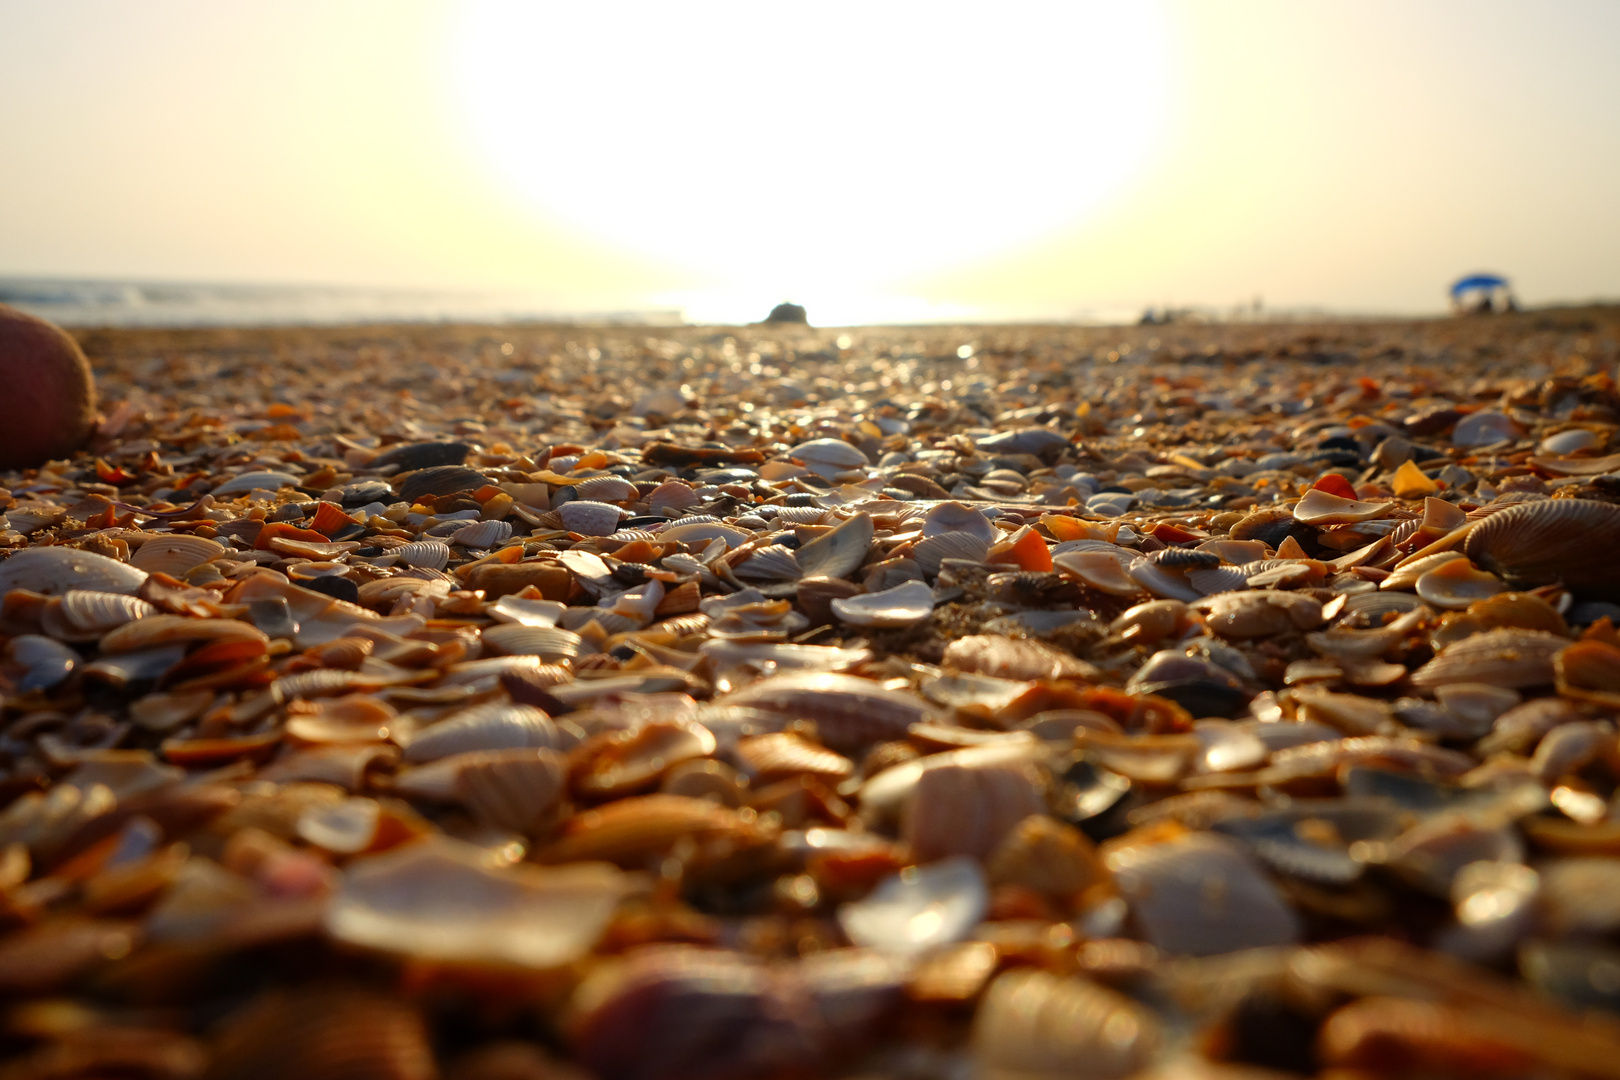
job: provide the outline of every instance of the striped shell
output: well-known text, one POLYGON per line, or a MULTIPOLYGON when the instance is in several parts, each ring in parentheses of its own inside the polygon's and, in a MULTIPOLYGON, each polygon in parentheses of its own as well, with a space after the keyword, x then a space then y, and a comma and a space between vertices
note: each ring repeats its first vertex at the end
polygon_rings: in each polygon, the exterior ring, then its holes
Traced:
POLYGON ((841 753, 856 753, 877 742, 903 739, 909 726, 932 716, 925 702, 910 693, 889 689, 871 680, 842 674, 820 672, 782 675, 760 681, 720 700, 723 705, 753 708, 792 719, 808 719, 815 723, 820 742, 841 753))
POLYGON ((556 512, 567 530, 586 536, 608 536, 614 533, 619 523, 627 514, 622 509, 609 503, 580 499, 563 504, 556 512))
POLYGON ((549 661, 571 659, 578 656, 582 638, 572 631, 549 626, 529 626, 513 623, 485 628, 482 637, 485 647, 493 653, 503 655, 534 655, 549 661))
POLYGON ((594 501, 606 503, 618 503, 634 500, 638 495, 638 490, 635 485, 620 477, 611 475, 588 477, 574 487, 578 500, 594 501))
POLYGON ((926 537, 917 543, 911 552, 911 556, 925 575, 931 578, 938 575, 941 563, 944 559, 959 559, 982 562, 989 553, 989 543, 975 534, 964 531, 952 531, 926 537))
POLYGON ((758 549, 733 570, 737 577, 754 581, 777 582, 797 581, 803 574, 801 566, 793 551, 785 547, 775 544, 758 549))
POLYGON ((951 533, 962 533, 976 537, 984 542, 986 547, 1001 538, 1001 534, 984 514, 973 508, 957 502, 946 502, 933 507, 924 514, 922 520, 922 533, 925 538, 951 533))
POLYGON ((420 540, 400 546, 395 551, 400 563, 408 567, 421 569, 442 570, 448 565, 451 552, 449 546, 437 540, 420 540))
POLYGON ((1583 596, 1620 598, 1620 569, 1613 554, 1620 548, 1620 506, 1583 499, 1550 499, 1519 504, 1486 518, 1467 535, 1464 551, 1475 563, 1497 574, 1511 587, 1519 589, 1558 583, 1583 596))
POLYGON ((40 620, 41 628, 52 637, 69 642, 86 642, 98 640, 102 635, 129 622, 157 614, 159 610, 150 603, 132 596, 111 593, 70 590, 44 608, 40 620))
POLYGON ((493 702, 461 711, 418 732, 405 747, 405 759, 412 763, 422 763, 457 754, 478 750, 496 750, 516 748, 557 748, 559 735, 546 713, 530 706, 493 702))
POLYGON ((226 548, 214 540, 187 534, 154 536, 136 549, 129 560, 131 565, 148 572, 161 572, 181 579, 192 569, 225 554, 226 548))
POLYGON ((470 548, 490 548, 510 538, 514 531, 513 526, 508 522, 500 520, 488 520, 471 523, 450 534, 449 539, 451 543, 470 548))
POLYGON ((865 514, 856 514, 829 531, 803 545, 797 552, 797 563, 805 577, 845 578, 865 562, 872 543, 875 527, 871 517, 865 514))
POLYGON ((1542 631, 1505 627, 1472 635, 1448 646, 1410 677, 1414 685, 1426 688, 1452 683, 1479 683, 1512 689, 1549 685, 1554 682, 1554 658, 1571 643, 1568 639, 1542 631))
POLYGON ((29 548, 15 553, 0 563, 0 596, 14 589, 24 589, 48 595, 59 595, 73 589, 134 595, 147 579, 147 572, 108 557, 73 548, 54 546, 29 548))

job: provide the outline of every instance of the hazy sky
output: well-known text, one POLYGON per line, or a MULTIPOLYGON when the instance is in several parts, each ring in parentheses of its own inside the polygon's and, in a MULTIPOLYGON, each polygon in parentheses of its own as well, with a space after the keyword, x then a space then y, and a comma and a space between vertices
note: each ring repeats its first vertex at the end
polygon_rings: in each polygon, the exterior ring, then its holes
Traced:
POLYGON ((1226 306, 1261 296, 1268 305, 1413 312, 1439 310, 1451 278, 1476 268, 1506 272, 1528 303, 1620 296, 1620 2, 1138 0, 1116 3, 601 4, 439 0, 0 0, 0 274, 520 289, 563 311, 680 305, 694 318, 748 320, 790 295, 822 322, 939 317, 1073 317, 1165 303, 1226 306))

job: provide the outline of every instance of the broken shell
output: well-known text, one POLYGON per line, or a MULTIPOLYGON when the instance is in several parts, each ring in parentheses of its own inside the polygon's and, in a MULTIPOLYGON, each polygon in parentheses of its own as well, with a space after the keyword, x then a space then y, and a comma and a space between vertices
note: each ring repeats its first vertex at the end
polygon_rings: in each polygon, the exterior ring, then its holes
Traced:
POLYGON ((542 869, 528 866, 493 869, 480 848, 436 835, 404 846, 396 851, 351 863, 324 916, 327 934, 349 945, 445 963, 508 965, 541 970, 555 969, 583 957, 603 932, 628 884, 620 872, 608 866, 586 865, 542 869))
POLYGON ((857 753, 878 742, 902 739, 910 725, 932 717, 928 706, 912 694, 889 689, 871 680, 837 673, 818 672, 788 674, 765 679, 719 700, 722 705, 751 708, 790 719, 807 719, 815 723, 819 741, 840 753, 857 753))
POLYGON ((1319 488, 1312 487, 1293 508, 1293 514, 1296 521, 1315 526, 1361 522, 1386 517, 1399 505, 1387 502, 1367 502, 1344 498, 1319 488))
POLYGON ((1196 601, 1190 606, 1204 613, 1206 626, 1215 633, 1227 638, 1242 639, 1314 629, 1323 623, 1321 602, 1310 596, 1296 593, 1265 591, 1243 591, 1219 594, 1196 601))
POLYGON ((1484 519, 1467 535, 1463 550, 1475 563, 1495 573, 1515 589, 1558 583, 1581 595, 1606 598, 1620 598, 1620 576, 1615 570, 1612 553, 1620 547, 1620 506, 1584 499, 1544 499, 1509 507, 1484 519))
POLYGON ((0 563, 0 597, 15 588, 53 596, 74 590, 94 591, 134 595, 148 578, 148 572, 104 556, 70 547, 54 546, 28 548, 15 552, 0 563))
POLYGON ((1488 572, 1476 570, 1466 557, 1446 561, 1422 574, 1415 583, 1415 590, 1418 596, 1435 607, 1448 610, 1458 610, 1466 608, 1476 601, 1502 592, 1504 587, 1500 579, 1488 572))
POLYGON ((913 626, 929 618, 934 608, 934 592, 925 582, 911 581, 881 592, 865 594, 844 599, 833 599, 830 605, 832 612, 840 621, 851 625, 878 628, 893 628, 913 626))

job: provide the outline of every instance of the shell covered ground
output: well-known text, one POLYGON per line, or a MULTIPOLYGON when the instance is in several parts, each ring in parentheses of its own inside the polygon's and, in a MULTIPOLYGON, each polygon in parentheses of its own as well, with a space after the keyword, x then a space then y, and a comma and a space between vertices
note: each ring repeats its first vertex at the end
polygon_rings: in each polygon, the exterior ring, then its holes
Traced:
POLYGON ((89 449, 0 483, 0 1077, 462 1080, 922 1077, 1620 1076, 1620 393, 1620 310, 1597 308, 1410 323, 880 329, 393 326, 323 330, 82 332, 105 412, 89 449))

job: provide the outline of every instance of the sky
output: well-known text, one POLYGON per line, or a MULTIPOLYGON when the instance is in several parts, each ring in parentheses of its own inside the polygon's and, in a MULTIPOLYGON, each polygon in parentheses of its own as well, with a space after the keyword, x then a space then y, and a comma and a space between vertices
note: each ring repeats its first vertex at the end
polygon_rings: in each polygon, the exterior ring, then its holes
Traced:
POLYGON ((1504 272, 1526 304, 1620 298, 1620 9, 1616 0, 1361 0, 1146 0, 1051 3, 546 3, 541 0, 0 0, 0 275, 512 291, 554 312, 680 308, 694 321, 750 321, 784 298, 805 304, 815 322, 1115 318, 1160 305, 1408 313, 1441 311, 1449 281, 1476 269, 1504 272))

